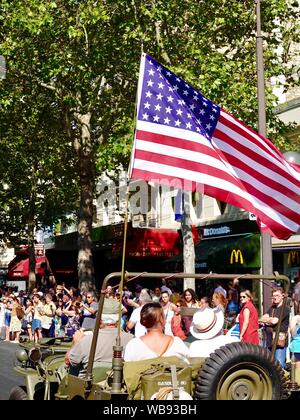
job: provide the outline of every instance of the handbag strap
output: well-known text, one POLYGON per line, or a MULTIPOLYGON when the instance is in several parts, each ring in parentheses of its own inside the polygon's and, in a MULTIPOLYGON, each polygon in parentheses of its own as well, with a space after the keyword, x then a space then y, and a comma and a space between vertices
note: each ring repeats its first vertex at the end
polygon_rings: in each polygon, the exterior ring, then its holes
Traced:
POLYGON ((164 356, 163 355, 167 350, 168 349, 171 342, 172 339, 173 341, 173 337, 171 336, 170 336, 168 341, 162 352, 160 353, 158 357, 164 356))

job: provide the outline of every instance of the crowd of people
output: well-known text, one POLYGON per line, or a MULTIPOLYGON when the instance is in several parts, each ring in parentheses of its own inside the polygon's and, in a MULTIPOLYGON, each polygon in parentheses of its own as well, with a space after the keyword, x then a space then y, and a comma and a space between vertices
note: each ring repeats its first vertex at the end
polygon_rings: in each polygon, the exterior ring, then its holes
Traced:
MULTIPOLYGON (((125 287, 122 294, 112 286, 107 286, 99 336, 95 358, 95 362, 111 362, 112 350, 118 330, 117 325, 120 317, 125 361, 140 360, 156 357, 175 355, 182 357, 206 357, 220 346, 235 341, 250 343, 272 349, 276 326, 282 316, 280 333, 276 345, 275 359, 285 368, 288 345, 295 356, 297 366, 300 370, 300 316, 297 309, 291 314, 291 306, 286 304, 283 308, 284 293, 282 288, 277 287, 272 290, 272 304, 267 312, 260 318, 250 290, 240 290, 238 278, 225 285, 217 284, 211 296, 203 296, 199 299, 193 289, 189 288, 180 293, 175 292, 165 285, 149 290, 137 284, 131 292, 125 287), (181 309, 185 307, 197 309, 192 316, 181 309)), ((4 341, 19 342, 21 334, 31 340, 36 342, 43 337, 53 337, 66 336, 73 337, 73 344, 66 356, 66 363, 82 374, 87 363, 91 338, 90 331, 94 328, 98 309, 97 296, 94 291, 82 292, 73 287, 67 289, 64 284, 43 292, 35 288, 29 293, 23 292, 15 293, 10 290, 1 290, 0 315, 0 327, 4 341)))
POLYGON ((43 337, 73 336, 76 331, 82 328, 89 329, 93 329, 98 307, 96 295, 93 291, 81 293, 74 287, 68 289, 63 285, 59 285, 44 292, 35 287, 30 293, 24 291, 14 292, 10 289, 0 289, 1 298, 0 301, 0 329, 5 341, 12 342, 19 342, 21 334, 27 336, 28 340, 36 342, 43 337))

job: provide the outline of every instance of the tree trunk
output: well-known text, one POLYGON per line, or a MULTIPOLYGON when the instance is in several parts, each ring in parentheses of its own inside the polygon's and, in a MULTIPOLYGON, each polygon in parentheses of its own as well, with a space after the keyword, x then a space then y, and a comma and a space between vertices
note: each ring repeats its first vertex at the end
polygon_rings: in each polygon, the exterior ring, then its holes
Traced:
POLYGON ((80 185, 80 204, 78 222, 78 273, 79 287, 81 291, 91 289, 95 289, 95 284, 94 269, 92 251, 92 243, 91 236, 93 217, 93 197, 94 175, 94 164, 93 151, 90 130, 90 114, 84 115, 77 115, 77 120, 79 120, 81 124, 81 138, 76 142, 75 140, 75 148, 78 158, 80 185))
POLYGON ((29 263, 29 289, 32 290, 36 285, 36 276, 35 271, 36 265, 35 250, 34 246, 35 242, 34 240, 35 226, 34 220, 32 217, 31 219, 28 223, 28 243, 29 263))

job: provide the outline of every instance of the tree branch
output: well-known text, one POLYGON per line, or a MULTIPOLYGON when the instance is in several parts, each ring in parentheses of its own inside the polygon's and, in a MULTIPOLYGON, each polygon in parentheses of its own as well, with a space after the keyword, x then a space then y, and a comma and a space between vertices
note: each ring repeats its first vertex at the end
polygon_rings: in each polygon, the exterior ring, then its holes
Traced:
MULTIPOLYGON (((155 21, 155 25, 156 39, 158 45, 161 49, 162 53, 162 56, 164 60, 167 64, 171 65, 171 61, 165 49, 164 44, 162 40, 161 33, 161 21, 155 21)), ((152 3, 152 5, 155 11, 156 7, 155 0, 153 0, 152 3)))

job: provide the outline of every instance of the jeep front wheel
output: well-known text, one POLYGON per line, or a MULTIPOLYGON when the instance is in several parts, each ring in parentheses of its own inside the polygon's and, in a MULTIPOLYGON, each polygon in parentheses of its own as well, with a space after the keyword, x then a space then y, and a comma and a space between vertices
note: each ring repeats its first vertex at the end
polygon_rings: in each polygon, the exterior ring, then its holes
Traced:
POLYGON ((9 400, 28 400, 27 395, 23 387, 17 386, 13 388, 12 389, 9 396, 9 400))
POLYGON ((243 343, 232 343, 218 349, 207 359, 202 367, 196 382, 195 398, 200 400, 280 400, 283 396, 284 380, 283 371, 280 365, 272 356, 268 350, 253 344, 243 343))

